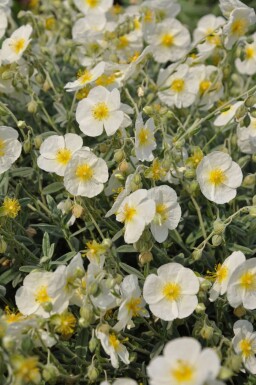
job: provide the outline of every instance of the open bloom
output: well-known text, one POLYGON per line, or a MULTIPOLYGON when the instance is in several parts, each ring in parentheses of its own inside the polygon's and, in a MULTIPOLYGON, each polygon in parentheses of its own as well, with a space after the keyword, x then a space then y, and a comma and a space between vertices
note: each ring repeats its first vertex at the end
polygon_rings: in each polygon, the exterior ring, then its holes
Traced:
POLYGON ((256 34, 254 34, 253 37, 253 42, 251 43, 245 43, 245 45, 243 49, 244 57, 242 61, 240 58, 237 58, 235 62, 237 70, 242 74, 250 75, 254 75, 256 72, 256 34))
POLYGON ((243 126, 241 127, 238 123, 237 130, 237 143, 239 148, 241 152, 248 154, 255 154, 256 152, 256 118, 250 116, 250 123, 248 127, 243 126))
POLYGON ((251 258, 238 266, 233 273, 230 278, 228 285, 227 294, 227 298, 230 305, 235 308, 242 304, 244 308, 252 310, 256 308, 256 258, 251 258))
POLYGON ((91 14, 95 14, 95 15, 99 14, 103 14, 107 12, 112 6, 113 4, 113 0, 74 0, 74 2, 79 11, 86 15, 91 14))
POLYGON ((87 69, 84 70, 79 72, 77 80, 67 83, 64 88, 69 92, 76 91, 83 88, 83 87, 99 78, 103 73, 104 72, 105 64, 104 62, 100 62, 93 68, 91 70, 87 69))
POLYGON ((82 132, 87 135, 93 137, 101 135, 104 127, 108 136, 113 135, 120 127, 124 118, 124 113, 120 107, 120 93, 118 89, 113 89, 111 92, 101 86, 99 86, 94 88, 89 92, 88 97, 80 101, 78 104, 76 112, 76 119, 82 132))
POLYGON ((30 37, 32 33, 32 27, 28 24, 23 26, 22 26, 12 33, 12 35, 3 42, 1 52, 1 59, 2 59, 4 63, 10 63, 17 62, 21 57, 24 51, 25 51, 31 40, 30 37))
POLYGON ((253 325, 247 320, 240 320, 235 323, 233 328, 235 336, 232 341, 233 346, 236 353, 242 355, 243 362, 246 369, 253 374, 256 374, 256 333, 253 329, 253 325))
POLYGON ((62 136, 53 135, 45 139, 40 148, 40 155, 37 160, 38 167, 48 172, 53 172, 60 176, 64 176, 65 170, 73 155, 77 150, 80 150, 83 145, 83 139, 78 135, 70 133, 62 136))
POLYGON ((202 17, 199 21, 197 27, 194 32, 194 39, 195 43, 199 42, 198 47, 199 52, 209 52, 213 51, 216 47, 221 46, 221 27, 225 24, 225 19, 222 17, 217 17, 213 14, 209 14, 202 17), (206 39, 203 41, 201 40, 206 39))
POLYGON ((198 303, 197 294, 199 290, 199 280, 191 269, 186 268, 177 263, 169 263, 161 266, 157 271, 157 275, 153 274, 148 275, 145 282, 143 290, 143 296, 153 314, 163 320, 170 321, 179 318, 181 319, 189 316, 195 309, 198 303))
POLYGON ((119 306, 118 318, 118 322, 113 329, 119 331, 127 326, 128 330, 129 329, 135 326, 132 320, 132 318, 140 316, 141 317, 148 316, 148 312, 145 309, 145 302, 141 295, 141 291, 138 282, 138 278, 133 274, 126 276, 120 286, 121 298, 122 296, 121 303, 119 306))
POLYGON ((199 342, 193 338, 184 337, 182 338, 177 338, 167 343, 165 347, 162 355, 155 358, 149 363, 147 370, 150 381, 149 380, 150 385, 164 385, 168 384, 177 385, 202 385, 208 380, 215 379, 220 369, 220 362, 217 354, 212 348, 207 348, 202 350, 199 342))
POLYGON ((108 178, 108 168, 106 162, 102 159, 93 154, 88 147, 83 147, 75 153, 66 168, 64 176, 64 185, 69 193, 75 196, 85 196, 90 198, 100 194, 104 187, 103 183, 107 182, 108 178))
POLYGON ((181 216, 181 210, 180 206, 177 201, 177 195, 175 191, 170 187, 166 185, 162 185, 164 186, 155 187, 149 190, 148 193, 149 198, 154 200, 156 204, 156 213, 154 218, 151 224, 151 231, 155 239, 159 242, 163 242, 167 239, 168 235, 168 231, 176 228, 180 220, 181 216))
POLYGON ((142 161, 152 161, 154 157, 152 153, 152 151, 156 148, 156 144, 155 140, 154 135, 155 126, 154 121, 152 118, 148 119, 146 123, 144 125, 143 120, 141 114, 140 114, 137 119, 135 125, 135 153, 137 158, 142 161))
POLYGON ((237 252, 233 252, 229 257, 228 256, 222 264, 219 263, 216 267, 216 273, 212 274, 214 275, 212 276, 216 278, 214 283, 211 289, 210 290, 210 301, 214 301, 219 297, 217 296, 222 295, 226 293, 228 285, 229 280, 231 275, 236 268, 238 266, 244 262, 245 258, 244 254, 240 251, 235 251, 237 252))
POLYGON ((176 61, 182 58, 187 52, 188 48, 190 44, 190 35, 188 30, 177 20, 172 18, 169 18, 156 25, 154 29, 152 29, 152 33, 150 33, 145 37, 147 41, 150 45, 154 58, 157 62, 164 63, 168 61, 176 61))
POLYGON ((121 342, 118 338, 114 332, 103 331, 97 330, 96 333, 97 338, 101 341, 102 346, 104 350, 110 357, 112 366, 115 368, 119 368, 119 359, 127 365, 130 363, 128 350, 127 349, 121 342))
POLYGON ((147 190, 143 189, 139 189, 131 194, 123 200, 117 211, 116 218, 117 221, 124 223, 125 227, 125 231, 124 238, 126 243, 132 243, 137 242, 144 230, 146 225, 150 223, 154 217, 155 213, 155 204, 152 199, 148 199, 147 190))
POLYGON ((232 121, 234 120, 235 114, 237 110, 243 103, 244 102, 240 101, 226 107, 224 111, 215 119, 214 124, 214 125, 219 127, 223 126, 232 121))
POLYGON ((33 272, 33 271, 26 276, 23 282, 23 286, 17 290, 15 298, 18 309, 22 314, 27 315, 35 314, 47 318, 50 314, 62 312, 68 307, 68 301, 65 296, 63 288, 64 288, 65 281, 61 270, 58 269, 54 272, 33 272))
POLYGON ((14 162, 18 159, 21 153, 22 147, 21 143, 17 140, 18 136, 18 132, 12 128, 10 127, 4 126, 0 126, 0 174, 1 174, 9 169, 14 162))
POLYGON ((201 191, 206 198, 216 203, 221 204, 226 203, 233 199, 236 195, 236 189, 241 185, 243 177, 242 172, 240 167, 237 163, 233 162, 231 157, 227 154, 223 152, 219 151, 215 151, 204 157, 198 166, 196 172, 197 176, 197 180, 200 186, 201 191))

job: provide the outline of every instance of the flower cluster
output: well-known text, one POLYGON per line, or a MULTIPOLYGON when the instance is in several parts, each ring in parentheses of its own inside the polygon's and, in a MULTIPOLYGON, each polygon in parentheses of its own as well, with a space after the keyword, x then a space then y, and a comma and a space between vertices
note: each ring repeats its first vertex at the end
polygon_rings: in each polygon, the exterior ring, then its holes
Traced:
POLYGON ((256 171, 256 16, 253 1, 223 0, 208 2, 201 0, 134 0, 115 2, 111 0, 0 0, 0 298, 3 305, 0 311, 0 383, 16 385, 94 384, 105 385, 254 385, 256 370, 256 247, 256 171))

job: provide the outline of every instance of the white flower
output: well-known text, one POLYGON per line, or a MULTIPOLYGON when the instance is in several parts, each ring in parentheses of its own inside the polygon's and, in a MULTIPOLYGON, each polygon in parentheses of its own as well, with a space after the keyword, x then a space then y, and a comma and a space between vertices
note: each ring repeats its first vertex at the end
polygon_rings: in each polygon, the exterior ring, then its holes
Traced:
MULTIPOLYGON (((57 208, 61 210, 62 214, 65 215, 69 214, 71 212, 73 205, 72 201, 68 198, 68 199, 62 201, 58 203, 57 208)), ((72 214, 68 221, 67 222, 67 226, 71 226, 75 223, 76 217, 72 214)))
POLYGON ((217 67, 210 65, 204 66, 206 65, 201 65, 196 67, 199 79, 199 92, 200 102, 199 104, 201 108, 207 110, 216 102, 220 99, 223 93, 222 77, 222 73, 217 67))
POLYGON ((73 154, 77 151, 81 149, 83 145, 83 139, 78 135, 69 133, 63 136, 53 135, 44 140, 40 147, 40 155, 37 160, 38 167, 45 171, 49 172, 53 172, 63 177, 67 166, 71 159, 73 154))
POLYGON ((82 132, 87 135, 93 137, 101 135, 104 127, 108 136, 113 135, 120 127, 124 118, 124 113, 121 109, 120 98, 120 93, 118 89, 113 89, 111 92, 101 86, 99 86, 94 88, 89 92, 88 97, 80 101, 78 104, 76 112, 76 119, 82 132))
POLYGON ((177 19, 169 18, 158 24, 155 27, 145 38, 150 45, 154 58, 157 62, 164 63, 168 61, 176 61, 180 59, 187 53, 190 43, 190 35, 188 31, 177 19))
POLYGON ((154 158, 152 151, 156 148, 156 144, 155 140, 154 135, 155 126, 153 118, 148 119, 144 125, 144 123, 142 118, 142 114, 139 114, 136 120, 135 125, 135 153, 137 158, 142 161, 152 161, 154 158))
POLYGON ((4 11, 0 9, 0 39, 4 36, 8 23, 7 17, 5 12, 4 11))
POLYGON ((72 31, 72 39, 77 42, 84 44, 86 40, 86 44, 87 43, 94 40, 95 41, 99 38, 103 37, 102 36, 101 34, 106 26, 106 19, 105 14, 88 14, 88 15, 84 17, 77 20, 73 26, 72 31))
POLYGON ((189 106, 193 104, 196 98, 199 88, 199 84, 198 77, 199 75, 197 70, 191 68, 186 64, 182 64, 178 66, 175 72, 173 72, 175 67, 172 65, 165 70, 160 71, 157 84, 161 86, 158 95, 161 101, 171 107, 174 105, 178 108, 184 108, 189 106))
POLYGON ((21 57, 24 51, 25 51, 31 40, 30 37, 32 33, 32 27, 28 24, 24 26, 22 26, 12 33, 12 35, 3 42, 1 52, 1 57, 4 63, 10 63, 17 62, 21 57))
POLYGON ((242 74, 250 75, 254 75, 256 72, 256 34, 254 34, 253 37, 253 42, 249 44, 249 43, 245 42, 245 46, 243 48, 244 57, 242 61, 240 58, 236 58, 235 63, 238 71, 242 74))
POLYGON ((103 183, 105 183, 108 179, 108 168, 106 162, 102 159, 93 154, 88 147, 83 147, 75 153, 66 168, 64 176, 64 185, 69 193, 75 196, 85 196, 90 198, 100 194, 104 187, 103 183))
POLYGON ((235 308, 242 304, 245 309, 249 309, 251 310, 256 309, 256 258, 252 258, 247 260, 236 268, 229 280, 227 292, 227 298, 230 305, 235 308))
POLYGON ((195 43, 201 42, 197 46, 199 52, 211 52, 217 47, 221 45, 221 33, 220 29, 224 24, 226 20, 222 17, 217 17, 213 14, 209 14, 202 17, 199 21, 197 27, 194 31, 194 39, 195 43), (202 39, 206 40, 202 42, 202 39))
POLYGON ((164 186, 154 187, 148 191, 148 197, 154 200, 156 204, 156 213, 154 218, 151 224, 151 231, 153 235, 157 242, 163 242, 167 239, 168 235, 168 230, 172 230, 176 228, 180 220, 181 216, 181 210, 180 206, 177 201, 177 195, 175 191, 170 187, 166 185, 162 185, 164 186))
POLYGON ((0 174, 1 174, 9 169, 14 162, 18 159, 21 153, 22 147, 21 143, 17 140, 18 136, 18 132, 12 128, 10 127, 4 126, 0 126, 0 174))
POLYGON ((241 152, 248 154, 252 154, 256 153, 256 119, 251 116, 250 117, 251 121, 248 127, 240 126, 240 124, 238 124, 237 129, 237 143, 239 148, 241 152))
POLYGON ((117 221, 124 223, 125 227, 125 231, 124 238, 126 243, 132 243, 137 242, 144 230, 145 226, 151 222, 154 217, 155 213, 155 204, 152 199, 148 199, 147 190, 143 189, 139 189, 131 194, 123 200, 117 211, 116 218, 117 221))
POLYGON ((148 316, 148 312, 145 309, 145 302, 141 295, 141 291, 138 282, 138 277, 132 274, 127 276, 126 276, 120 286, 121 298, 121 303, 119 306, 119 310, 117 318, 119 322, 115 325, 114 330, 119 331, 126 327, 129 329, 135 326, 132 320, 132 318, 140 316, 141 317, 148 316))
POLYGON ((240 101, 226 107, 224 111, 216 118, 213 124, 216 126, 223 126, 232 121, 235 116, 235 114, 237 110, 243 103, 244 102, 240 101))
POLYGON ((68 301, 63 290, 65 282, 64 277, 61 270, 59 268, 54 272, 33 272, 33 271, 26 276, 23 282, 23 286, 17 290, 15 298, 17 307, 22 314, 27 315, 35 314, 47 318, 51 314, 64 312, 68 306, 68 301))
POLYGON ((227 49, 231 49, 234 44, 238 40, 246 34, 250 26, 256 22, 256 18, 254 9, 245 6, 243 7, 236 7, 231 13, 229 17, 228 23, 224 25, 223 29, 223 33, 226 37, 224 42, 227 49))
POLYGON ((119 359, 127 365, 130 363, 129 358, 129 354, 126 347, 123 345, 117 337, 115 333, 109 332, 104 332, 97 330, 96 333, 97 338, 100 339, 102 346, 104 350, 110 357, 112 366, 115 368, 119 368, 119 364, 118 359, 119 359))
POLYGON ((76 6, 82 13, 86 15, 89 14, 103 14, 107 12, 112 6, 113 4, 113 0, 74 0, 74 2, 76 6))
POLYGON ((253 329, 253 325, 247 320, 240 320, 235 323, 233 328, 235 336, 232 341, 233 346, 236 353, 242 355, 243 362, 246 369, 253 374, 256 374, 256 333, 253 329))
POLYGON ((220 369, 220 362, 217 354, 212 348, 207 348, 202 350, 199 342, 193 338, 185 337, 181 337, 173 340, 167 343, 165 347, 162 355, 155 358, 151 361, 147 369, 150 385, 165 385, 169 384, 174 385, 203 385, 206 380, 214 379, 217 375, 220 369))
POLYGON ((227 18, 229 18, 232 11, 236 9, 237 8, 247 8, 249 7, 239 0, 219 0, 219 6, 223 15, 227 18))
POLYGON ((72 82, 67 83, 64 88, 69 92, 77 91, 77 90, 81 89, 87 85, 85 84, 88 84, 94 81, 100 77, 103 73, 104 72, 105 64, 104 62, 99 62, 95 67, 90 70, 85 70, 80 73, 79 74, 78 79, 72 82))
POLYGON ((225 260, 222 265, 219 263, 216 267, 216 271, 213 275, 216 279, 211 289, 210 290, 210 301, 214 301, 219 297, 217 296, 222 295, 226 293, 230 277, 235 269, 241 264, 245 261, 245 257, 243 253, 240 251, 235 251, 228 257, 225 260))
POLYGON ((237 163, 233 162, 231 157, 226 153, 219 151, 214 151, 202 159, 196 170, 197 180, 200 186, 201 191, 204 196, 211 201, 220 204, 226 203, 233 199, 236 195, 236 189, 242 184, 243 175, 240 167, 237 163))
POLYGON ((197 294, 199 290, 199 280, 191 269, 186 268, 177 263, 169 263, 161 266, 157 271, 158 275, 152 274, 148 275, 145 282, 143 290, 143 295, 145 300, 149 305, 151 312, 157 317, 166 321, 170 321, 179 318, 181 319, 187 317, 193 313, 198 303, 197 294))

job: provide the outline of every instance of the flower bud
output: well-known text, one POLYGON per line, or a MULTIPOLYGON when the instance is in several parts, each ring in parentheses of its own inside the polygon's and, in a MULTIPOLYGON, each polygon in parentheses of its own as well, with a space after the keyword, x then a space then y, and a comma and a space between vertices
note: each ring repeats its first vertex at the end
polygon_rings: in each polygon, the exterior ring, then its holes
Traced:
POLYGON ((138 98, 139 97, 143 97, 144 95, 144 91, 143 87, 140 86, 137 91, 138 98))
POLYGON ((116 284, 115 279, 111 278, 113 277, 108 277, 110 278, 107 278, 106 282, 106 286, 108 289, 112 289, 115 285, 116 284))
POLYGON ((222 237, 219 235, 214 235, 212 238, 212 245, 216 247, 220 245, 222 242, 222 237))
POLYGON ((254 218, 256 217, 256 207, 252 207, 251 209, 250 207, 249 214, 250 216, 254 218))
POLYGON ((200 284, 200 290, 205 291, 203 292, 207 292, 212 285, 211 282, 206 279, 204 279, 200 284))
POLYGON ((94 351, 95 351, 98 344, 98 342, 97 338, 95 338, 94 336, 90 339, 89 344, 89 349, 92 354, 94 351))
POLYGON ((120 284, 121 283, 123 279, 122 275, 118 274, 117 274, 115 278, 115 280, 116 284, 120 284))
POLYGON ((226 226, 222 221, 218 220, 214 221, 213 225, 214 233, 218 235, 221 235, 225 230, 226 226))
POLYGON ((45 311, 50 313, 52 310, 53 306, 51 302, 46 302, 42 304, 42 306, 45 311))
POLYGON ((246 310, 242 305, 234 309, 234 315, 235 315, 239 318, 243 317, 246 313, 246 310))
POLYGON ((55 365, 51 364, 47 364, 43 369, 42 374, 43 378, 47 383, 51 384, 55 384, 59 375, 59 371, 57 367, 55 365))
POLYGON ((246 107, 251 108, 249 107, 253 107, 256 103, 256 95, 252 95, 250 96, 246 99, 244 103, 246 107))
POLYGON ((153 256, 151 252, 149 251, 144 252, 140 253, 139 258, 139 262, 140 262, 142 266, 146 264, 147 263, 151 262, 153 260, 153 256))
POLYGON ((4 71, 1 76, 2 80, 9 80, 13 78, 15 74, 13 71, 7 70, 8 71, 4 71))
POLYGON ((192 252, 192 256, 193 260, 197 261, 198 260, 202 257, 202 250, 200 249, 196 249, 192 252))
POLYGON ((19 120, 17 123, 17 127, 20 129, 24 129, 26 126, 26 122, 24 121, 19 120))
POLYGON ((254 174, 249 174, 251 175, 247 175, 244 179, 242 185, 244 187, 254 187, 255 185, 256 179, 256 175, 254 174))
POLYGON ((185 178, 189 179, 193 179, 195 177, 196 173, 194 169, 189 169, 185 171, 184 176, 185 178))
POLYGON ((119 163, 123 161, 122 160, 125 158, 125 154, 123 150, 119 149, 120 150, 115 151, 114 158, 115 162, 119 163))
POLYGON ((34 137, 34 145, 36 149, 39 149, 41 145, 43 140, 42 139, 41 135, 38 135, 34 137))
POLYGON ((205 324, 201 330, 200 334, 202 338, 206 340, 210 340, 213 336, 214 330, 211 326, 206 325, 205 324))
POLYGON ((90 285, 89 290, 89 294, 93 295, 95 298, 98 294, 99 296, 100 290, 99 286, 97 282, 94 282, 90 285))
POLYGON ((241 368, 242 364, 242 357, 239 355, 232 353, 228 360, 228 364, 229 368, 236 372, 239 372, 241 368))
POLYGON ((91 308, 89 307, 84 306, 80 308, 80 315, 83 320, 90 324, 94 318, 94 316, 91 308))
POLYGON ((206 306, 205 307, 204 303, 198 303, 197 308, 196 306, 195 312, 198 314, 205 314, 206 306))
POLYGON ((16 340, 13 336, 7 335, 8 336, 4 336, 2 342, 3 347, 8 351, 11 351, 15 349, 16 347, 16 340))
POLYGON ((141 176, 139 174, 135 174, 133 178, 133 182, 138 185, 139 184, 141 183, 141 176))
POLYGON ((7 248, 7 244, 3 238, 1 236, 0 241, 0 254, 4 254, 6 252, 7 248))
POLYGON ((243 104, 236 110, 235 117, 238 121, 239 120, 243 118, 247 113, 247 109, 243 104))
POLYGON ((32 147, 31 145, 31 141, 29 138, 25 140, 23 144, 23 149, 26 154, 30 153, 32 147))
POLYGON ((95 366, 92 364, 88 367, 87 371, 87 375, 89 379, 90 382, 95 382, 97 379, 99 375, 99 373, 95 366))
POLYGON ((80 218, 82 215, 84 210, 82 206, 78 204, 74 204, 72 211, 72 213, 75 217, 76 218, 80 218))
POLYGON ((112 242, 110 238, 105 238, 104 240, 103 238, 102 245, 107 249, 108 249, 112 246, 112 242))
POLYGON ((101 153, 106 153, 109 147, 109 145, 108 147, 105 143, 101 143, 99 146, 99 149, 101 153))
POLYGON ((129 164, 124 160, 119 164, 119 170, 122 172, 127 172, 129 168, 129 164))
POLYGON ((219 376, 220 380, 227 380, 233 376, 233 374, 232 370, 224 366, 222 366, 219 373, 218 378, 219 376))
POLYGON ((42 87, 43 91, 46 92, 51 88, 51 86, 48 80, 45 80, 45 81, 42 87))
POLYGON ((38 103, 34 100, 32 100, 28 103, 27 108, 28 112, 31 113, 35 113, 37 111, 38 103))

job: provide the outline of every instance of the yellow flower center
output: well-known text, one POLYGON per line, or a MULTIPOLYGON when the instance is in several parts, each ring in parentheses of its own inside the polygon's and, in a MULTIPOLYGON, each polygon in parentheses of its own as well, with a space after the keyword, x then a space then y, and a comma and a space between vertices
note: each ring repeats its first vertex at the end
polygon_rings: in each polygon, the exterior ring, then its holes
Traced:
POLYGON ((209 176, 209 182, 214 185, 217 186, 221 185, 226 179, 226 177, 224 173, 221 169, 214 169, 210 171, 209 176))
POLYGON ((36 357, 30 357, 28 358, 21 358, 19 363, 18 361, 17 366, 17 367, 14 371, 16 377, 26 384, 31 383, 39 383, 41 378, 40 375, 38 365, 38 358, 36 357))
POLYGON ((14 43, 13 41, 12 47, 15 53, 18 54, 24 49, 25 45, 25 39, 23 38, 19 38, 21 39, 17 39, 14 43))
POLYGON ((99 0, 85 0, 85 2, 89 7, 94 8, 97 6, 98 6, 99 2, 99 0))
POLYGON ((90 71, 86 70, 84 70, 81 74, 81 76, 79 78, 79 82, 84 85, 85 84, 91 80, 92 79, 92 75, 90 71))
POLYGON ((175 301, 180 297, 181 293, 181 289, 180 285, 174 282, 170 282, 170 283, 165 284, 163 288, 163 294, 167 300, 171 301, 175 301))
POLYGON ((92 111, 92 116, 93 114, 94 119, 101 121, 108 118, 109 116, 109 109, 105 102, 101 102, 97 104, 96 104, 92 111))
POLYGON ((61 314, 56 316, 56 325, 55 330, 60 334, 67 337, 73 334, 76 326, 76 319, 72 313, 68 312, 65 312, 61 314))
POLYGON ((21 207, 18 200, 14 198, 5 197, 3 204, 3 207, 5 215, 11 218, 15 218, 18 214, 18 213, 21 209, 21 207))
POLYGON ((135 51, 133 55, 132 56, 128 58, 128 63, 132 63, 136 61, 140 55, 140 52, 139 51, 135 51))
POLYGON ((1 138, 0 140, 0 157, 4 156, 5 154, 5 143, 1 138))
POLYGON ((255 50, 252 46, 248 46, 245 50, 245 56, 247 60, 252 59, 255 55, 255 50))
POLYGON ((86 182, 92 179, 93 175, 93 170, 89 164, 85 163, 80 165, 76 168, 75 176, 76 175, 81 181, 86 182))
POLYGON ((93 241, 87 242, 86 245, 89 248, 86 251, 86 255, 91 257, 93 258, 97 257, 101 255, 106 251, 106 247, 105 247, 94 240, 93 241))
POLYGON ((120 342, 116 336, 115 334, 110 334, 109 337, 109 342, 112 347, 116 350, 119 348, 120 342))
POLYGON ((143 128, 139 131, 138 136, 139 146, 142 146, 150 143, 148 143, 149 141, 149 137, 150 133, 148 129, 147 128, 143 128))
POLYGON ((244 289, 249 291, 256 290, 256 274, 250 271, 248 271, 241 275, 240 280, 240 286, 244 289))
POLYGON ((153 162, 152 167, 152 176, 153 180, 159 180, 165 176, 166 175, 166 171, 161 165, 160 161, 157 159, 156 158, 153 162))
POLYGON ((215 34, 211 32, 209 32, 209 36, 206 37, 206 41, 210 44, 217 46, 220 46, 221 44, 221 39, 219 35, 217 34, 215 34))
POLYGON ((123 212, 124 222, 128 222, 132 221, 132 220, 136 214, 137 212, 136 208, 133 206, 129 206, 127 203, 124 207, 123 212))
POLYGON ((153 20, 153 14, 152 10, 148 9, 147 9, 144 14, 143 19, 145 23, 151 23, 153 20))
POLYGON ((244 19, 238 19, 234 21, 231 27, 231 32, 233 35, 242 36, 246 33, 247 29, 247 21, 244 19))
POLYGON ((216 280, 220 283, 222 283, 228 276, 228 269, 227 267, 220 264, 218 264, 216 270, 216 280))
POLYGON ((37 289, 35 293, 35 301, 41 304, 48 302, 50 302, 51 298, 49 296, 47 291, 47 287, 43 285, 37 289))
POLYGON ((164 34, 161 39, 161 44, 164 46, 168 48, 172 46, 174 43, 174 36, 171 34, 164 34))
POLYGON ((199 88, 200 95, 202 95, 210 88, 211 84, 212 83, 208 80, 205 80, 201 82, 199 88))
POLYGON ((176 79, 172 82, 171 86, 171 90, 173 90, 175 92, 179 93, 183 91, 185 87, 185 83, 183 79, 176 79))
POLYGON ((173 369, 172 369, 171 373, 172 375, 178 383, 191 382, 191 381, 193 378, 195 373, 195 369, 188 363, 182 360, 179 360, 176 367, 173 369))
POLYGON ((117 49, 121 50, 127 48, 129 44, 129 41, 127 37, 125 36, 121 36, 120 38, 119 36, 117 47, 117 49))
POLYGON ((100 76, 95 82, 99 87, 99 85, 104 86, 108 86, 114 83, 116 79, 116 78, 115 74, 107 75, 104 74, 100 76))
POLYGON ((62 148, 64 149, 59 149, 56 154, 56 158, 57 162, 61 164, 62 165, 66 165, 70 160, 72 155, 70 150, 66 148, 62 148))
POLYGON ((76 98, 77 100, 81 100, 87 97, 89 93, 90 89, 88 86, 83 87, 82 89, 78 90, 76 94, 76 98))
POLYGON ((129 312, 131 312, 133 316, 137 316, 139 313, 140 309, 141 299, 139 298, 131 298, 133 299, 129 299, 131 300, 127 302, 126 306, 129 312))
POLYGON ((168 218, 168 210, 167 206, 163 203, 157 203, 156 206, 156 215, 158 223, 159 221, 159 225, 160 225, 165 222, 168 218))
POLYGON ((253 353, 252 346, 251 342, 247 339, 242 339, 244 340, 241 340, 239 344, 239 348, 241 349, 242 355, 246 358, 250 357, 253 353))

